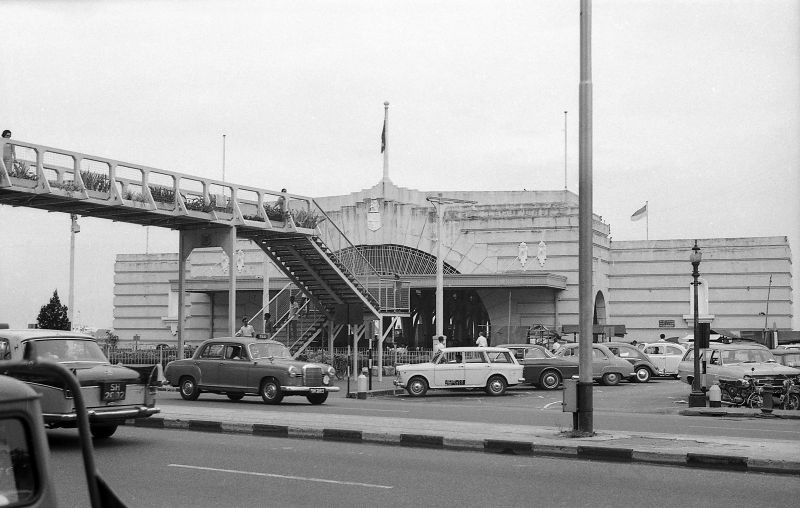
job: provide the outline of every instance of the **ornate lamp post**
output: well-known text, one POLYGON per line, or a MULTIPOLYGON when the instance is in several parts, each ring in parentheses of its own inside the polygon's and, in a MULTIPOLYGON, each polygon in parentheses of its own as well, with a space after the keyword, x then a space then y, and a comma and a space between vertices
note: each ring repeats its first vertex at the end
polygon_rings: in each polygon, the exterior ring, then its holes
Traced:
POLYGON ((702 257, 701 251, 697 244, 696 239, 689 259, 693 268, 692 274, 693 278, 693 293, 694 339, 693 372, 692 389, 689 398, 689 407, 706 407, 706 397, 702 390, 700 373, 699 318, 698 287, 699 267, 702 257))

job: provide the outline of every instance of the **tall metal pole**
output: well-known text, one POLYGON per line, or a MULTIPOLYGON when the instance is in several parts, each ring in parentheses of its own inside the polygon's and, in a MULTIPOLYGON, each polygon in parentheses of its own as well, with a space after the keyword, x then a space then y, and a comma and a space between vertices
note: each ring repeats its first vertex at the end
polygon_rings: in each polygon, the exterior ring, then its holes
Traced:
POLYGON ((581 434, 593 434, 592 362, 593 322, 594 310, 592 278, 593 248, 592 124, 591 30, 591 0, 581 0, 580 37, 579 127, 579 320, 580 337, 579 342, 579 379, 577 392, 577 412, 573 417, 574 430, 581 434))
POLYGON ((384 105, 385 109, 385 113, 383 133, 382 139, 383 163, 383 182, 387 182, 390 181, 389 176, 389 155, 388 132, 388 112, 389 102, 385 100, 384 105))
POLYGON ((698 288, 699 284, 699 265, 701 260, 700 249, 695 241, 690 259, 693 269, 692 273, 693 281, 693 316, 694 320, 693 333, 694 338, 693 345, 693 372, 692 389, 689 398, 689 407, 706 407, 706 402, 705 395, 702 390, 702 381, 700 373, 700 351, 699 316, 699 292, 698 288))
POLYGON ((568 146, 567 127, 568 129, 567 116, 568 112, 564 110, 564 190, 567 190, 568 187, 567 182, 567 152, 568 146))
POLYGON ((68 307, 68 319, 70 323, 70 327, 74 329, 74 318, 75 314, 74 310, 75 290, 74 282, 75 268, 75 234, 81 230, 77 222, 77 214, 70 214, 71 222, 70 229, 71 229, 70 242, 70 261, 69 284, 68 307))
POLYGON ((222 161, 222 181, 225 182, 226 157, 226 136, 224 133, 222 136, 223 140, 222 161))
MULTIPOLYGON (((446 209, 446 205, 440 201, 437 208, 437 245, 436 268, 436 312, 435 316, 436 322, 436 336, 444 336, 443 329, 444 322, 443 297, 443 217, 446 209)), ((438 196, 441 198, 441 194, 438 196)))
POLYGON ((768 324, 769 308, 771 288, 772 278, 772 274, 770 274, 766 304, 765 313, 765 317, 764 330, 763 335, 764 343, 767 347, 772 348, 774 344, 771 344, 772 339, 770 336, 770 343, 767 343, 767 334, 768 324))

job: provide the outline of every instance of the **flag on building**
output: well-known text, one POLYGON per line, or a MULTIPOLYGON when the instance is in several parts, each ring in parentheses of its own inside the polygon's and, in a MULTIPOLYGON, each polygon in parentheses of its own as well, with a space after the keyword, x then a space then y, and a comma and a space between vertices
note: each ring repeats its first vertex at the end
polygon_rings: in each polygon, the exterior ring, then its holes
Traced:
POLYGON ((644 206, 643 206, 632 214, 631 219, 632 221, 636 221, 642 218, 647 216, 648 206, 647 201, 644 206))
POLYGON ((384 153, 385 149, 386 141, 386 118, 384 121, 381 137, 381 153, 384 153))

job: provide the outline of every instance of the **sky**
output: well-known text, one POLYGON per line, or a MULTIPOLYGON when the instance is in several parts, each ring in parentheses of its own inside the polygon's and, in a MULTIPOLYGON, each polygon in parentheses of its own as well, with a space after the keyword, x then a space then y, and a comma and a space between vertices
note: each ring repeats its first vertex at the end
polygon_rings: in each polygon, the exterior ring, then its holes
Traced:
MULTIPOLYGON (((221 180, 225 134, 225 178, 230 182, 315 197, 349 193, 374 186, 383 174, 380 141, 385 101, 389 101, 389 176, 396 185, 425 191, 550 189, 578 191, 579 1, 380 0, 194 1, 4 1, 0 3, 2 62, 0 73, 0 128, 13 130, 13 139, 221 180)), ((800 2, 795 0, 595 0, 592 7, 593 208, 611 227, 612 240, 788 236, 794 255, 794 330, 800 327, 800 2), (648 221, 631 222, 629 215, 648 202, 648 221)), ((69 293, 69 215, 1 205, 0 218, 0 321, 16 327, 32 323, 55 289, 65 304, 69 293)), ((82 217, 76 241, 75 322, 88 326, 111 327, 113 319, 113 269, 118 253, 177 252, 177 232, 82 217)))

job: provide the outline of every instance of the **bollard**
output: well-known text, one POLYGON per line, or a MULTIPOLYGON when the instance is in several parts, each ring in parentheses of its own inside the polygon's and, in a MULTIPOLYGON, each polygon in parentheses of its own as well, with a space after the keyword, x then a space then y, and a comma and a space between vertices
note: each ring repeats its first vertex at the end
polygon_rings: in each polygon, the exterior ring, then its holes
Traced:
POLYGON ((367 378, 365 374, 367 370, 366 367, 362 369, 362 373, 358 376, 357 387, 357 399, 366 399, 367 385, 367 378))
POLYGON ((761 412, 767 414, 771 414, 773 410, 773 391, 771 386, 766 386, 762 388, 761 395, 763 400, 762 405, 761 412))
POLYGON ((716 383, 710 387, 708 391, 709 407, 713 408, 717 408, 721 407, 721 390, 718 384, 716 383))

